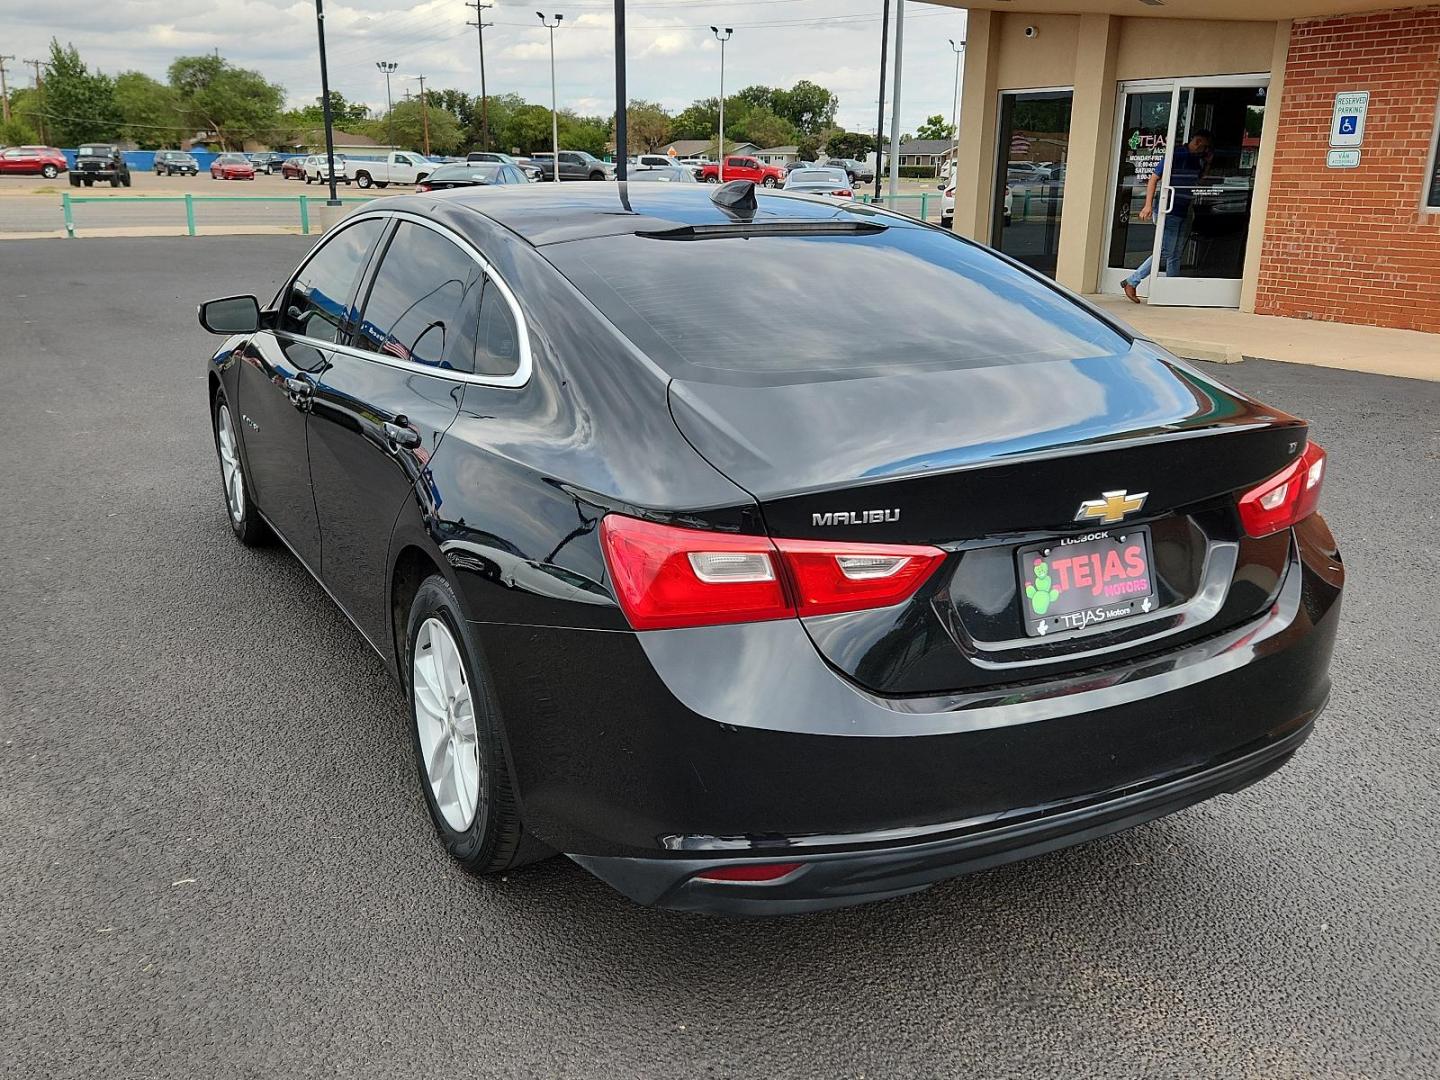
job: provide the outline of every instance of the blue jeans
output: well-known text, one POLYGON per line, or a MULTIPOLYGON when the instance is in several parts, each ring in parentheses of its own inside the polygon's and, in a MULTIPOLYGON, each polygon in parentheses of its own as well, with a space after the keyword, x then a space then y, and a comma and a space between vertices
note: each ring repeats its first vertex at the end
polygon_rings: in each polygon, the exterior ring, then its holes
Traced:
MULTIPOLYGON (((1183 232, 1187 214, 1171 212, 1164 219, 1161 251, 1164 259, 1166 276, 1179 276, 1181 265, 1183 232)), ((1137 287, 1152 273, 1154 259, 1152 254, 1130 276, 1125 279, 1128 284, 1137 287)))

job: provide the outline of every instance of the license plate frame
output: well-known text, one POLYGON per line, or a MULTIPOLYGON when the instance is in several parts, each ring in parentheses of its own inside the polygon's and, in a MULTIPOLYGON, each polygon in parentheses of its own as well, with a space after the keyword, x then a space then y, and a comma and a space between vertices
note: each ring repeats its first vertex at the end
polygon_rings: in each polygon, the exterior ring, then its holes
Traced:
POLYGON ((1102 530, 1077 537, 1061 537, 1016 548, 1017 593, 1025 636, 1038 639, 1060 633, 1093 628, 1155 612, 1159 604, 1150 531, 1148 525, 1102 530), (1094 581, 1097 571, 1101 578, 1098 587, 1094 581), (1044 564, 1044 574, 1038 573, 1040 564, 1044 564), (1048 589, 1036 588, 1048 581, 1048 589))

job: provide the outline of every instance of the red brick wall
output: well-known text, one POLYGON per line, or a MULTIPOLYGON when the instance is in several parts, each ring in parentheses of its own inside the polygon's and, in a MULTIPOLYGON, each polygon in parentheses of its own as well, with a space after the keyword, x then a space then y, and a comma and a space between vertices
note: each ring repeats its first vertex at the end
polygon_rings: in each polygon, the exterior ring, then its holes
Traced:
POLYGON ((1440 6, 1300 22, 1293 26, 1286 69, 1257 294, 1256 312, 1440 332, 1440 214, 1421 211, 1440 88, 1440 6), (1371 91, 1359 168, 1330 170, 1325 163, 1335 93, 1358 90, 1371 91))

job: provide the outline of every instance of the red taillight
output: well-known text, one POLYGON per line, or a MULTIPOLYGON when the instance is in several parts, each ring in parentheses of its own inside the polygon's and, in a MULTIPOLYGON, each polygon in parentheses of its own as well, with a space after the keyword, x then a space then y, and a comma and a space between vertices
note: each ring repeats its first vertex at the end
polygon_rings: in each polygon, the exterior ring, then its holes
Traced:
POLYGON ((1237 504, 1242 523, 1248 535, 1258 538, 1271 535, 1296 524, 1317 511, 1326 465, 1326 453, 1318 444, 1310 442, 1296 461, 1240 498, 1237 504))
POLYGON ((831 192, 833 196, 849 198, 854 196, 851 189, 841 189, 831 192))
POLYGON ((798 862, 787 863, 747 864, 714 868, 695 875, 695 880, 734 883, 767 883, 777 881, 790 875, 803 865, 798 862))
POLYGON ((422 183, 416 184, 415 191, 418 193, 428 192, 432 190, 431 186, 427 183, 422 183))
POLYGON ((604 554, 621 607, 633 628, 643 630, 761 621, 844 612, 894 605, 911 596, 945 559, 945 551, 931 547, 780 539, 680 528, 613 514, 603 518, 600 532, 604 554))

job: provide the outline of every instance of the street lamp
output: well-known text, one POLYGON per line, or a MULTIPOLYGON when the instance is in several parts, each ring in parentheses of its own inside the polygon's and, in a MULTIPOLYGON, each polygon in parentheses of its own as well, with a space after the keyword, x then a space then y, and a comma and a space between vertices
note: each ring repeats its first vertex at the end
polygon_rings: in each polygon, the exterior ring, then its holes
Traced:
POLYGON ((322 113, 324 128, 329 179, 330 198, 327 202, 327 206, 340 206, 336 185, 334 158, 333 129, 333 118, 328 79, 327 59, 324 32, 324 21, 323 0, 315 0, 318 46, 322 95, 322 113))
POLYGON ((723 147, 724 133, 724 107, 725 103, 724 86, 725 44, 733 34, 733 28, 725 27, 723 33, 719 27, 711 25, 711 29, 720 44, 721 50, 720 81, 719 114, 719 130, 717 142, 718 166, 718 179, 720 183, 724 183, 724 164, 725 156, 723 147))
POLYGON ((377 69, 384 73, 386 85, 387 99, 387 121, 388 137, 392 150, 396 148, 393 131, 393 104, 391 96, 391 76, 398 67, 398 62, 382 61, 376 63, 377 69))
POLYGON ((536 13, 541 22, 549 31, 552 94, 552 144, 553 182, 557 183, 561 181, 558 153, 558 121, 556 88, 554 44, 554 29, 558 27, 563 19, 563 14, 555 14, 553 23, 549 21, 544 13, 537 11, 536 13))
POLYGON ((963 39, 958 44, 952 39, 948 39, 951 48, 955 55, 955 66, 954 89, 952 109, 952 144, 951 165, 952 173, 958 172, 958 113, 960 62, 966 43, 963 39))

